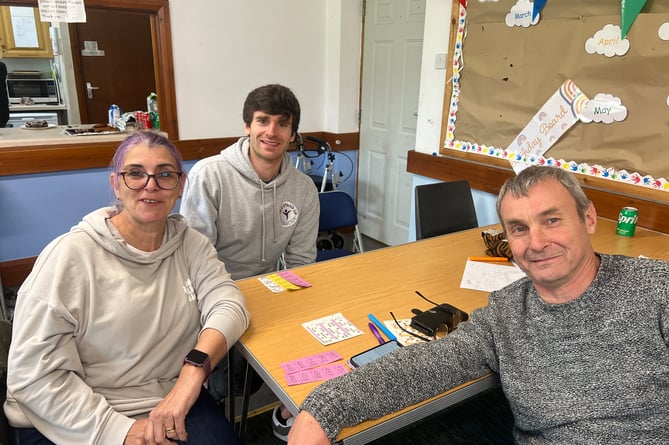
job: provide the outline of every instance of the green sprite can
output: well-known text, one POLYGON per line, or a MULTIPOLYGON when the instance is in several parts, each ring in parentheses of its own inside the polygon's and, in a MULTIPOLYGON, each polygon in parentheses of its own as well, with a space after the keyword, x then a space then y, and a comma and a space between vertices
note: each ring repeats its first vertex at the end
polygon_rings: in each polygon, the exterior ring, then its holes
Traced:
POLYGON ((621 236, 632 237, 634 234, 638 218, 638 209, 633 207, 623 207, 619 213, 618 222, 616 230, 616 234, 621 236))

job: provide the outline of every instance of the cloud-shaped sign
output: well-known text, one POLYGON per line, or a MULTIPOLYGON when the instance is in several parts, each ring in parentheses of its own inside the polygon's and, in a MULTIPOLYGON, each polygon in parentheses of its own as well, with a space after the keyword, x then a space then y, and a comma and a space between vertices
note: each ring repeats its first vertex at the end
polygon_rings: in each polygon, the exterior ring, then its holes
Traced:
POLYGON ((619 122, 624 120, 627 116, 627 109, 619 98, 612 95, 611 94, 599 93, 587 103, 581 112, 581 120, 584 122, 601 122, 609 124, 615 121, 619 122))
POLYGON ((506 16, 505 21, 508 27, 512 27, 517 26, 528 27, 537 23, 538 23, 540 15, 538 14, 534 21, 533 19, 532 21, 533 5, 529 0, 518 0, 518 2, 514 5, 506 16))
POLYGON ((588 39, 585 44, 585 51, 589 54, 604 54, 606 57, 621 56, 627 53, 630 47, 629 40, 621 38, 621 29, 618 25, 607 24, 600 30, 596 32, 594 36, 588 39))
POLYGON ((658 30, 658 35, 661 40, 669 40, 669 22, 666 22, 661 25, 658 30))

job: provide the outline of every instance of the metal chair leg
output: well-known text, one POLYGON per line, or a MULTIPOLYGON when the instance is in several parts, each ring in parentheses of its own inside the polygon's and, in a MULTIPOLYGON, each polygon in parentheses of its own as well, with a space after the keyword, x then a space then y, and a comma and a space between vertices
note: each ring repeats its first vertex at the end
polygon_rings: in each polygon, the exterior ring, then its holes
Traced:
POLYGON ((9 319, 6 305, 6 301, 4 295, 4 289, 2 283, 1 276, 0 278, 0 315, 2 320, 6 320, 9 321, 9 319))
POLYGON ((229 350, 227 355, 228 365, 228 396, 226 401, 227 406, 227 410, 226 415, 231 424, 234 426, 236 422, 235 419, 235 400, 232 389, 233 388, 234 378, 232 370, 233 356, 238 352, 235 352, 234 347, 229 350))
POLYGON ((246 366, 243 392, 242 409, 240 418, 239 435, 242 440, 246 433, 246 428, 248 417, 248 410, 249 406, 251 385, 250 383, 252 376, 252 370, 251 366, 247 361, 246 366))

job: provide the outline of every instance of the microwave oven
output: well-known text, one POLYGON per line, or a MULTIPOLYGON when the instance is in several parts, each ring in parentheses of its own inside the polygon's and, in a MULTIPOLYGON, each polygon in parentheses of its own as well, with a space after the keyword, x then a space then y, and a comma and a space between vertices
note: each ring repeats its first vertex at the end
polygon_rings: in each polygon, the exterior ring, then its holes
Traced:
POLYGON ((22 98, 29 98, 35 104, 59 104, 59 93, 57 83, 54 79, 27 79, 9 78, 5 80, 10 104, 22 104, 22 98))

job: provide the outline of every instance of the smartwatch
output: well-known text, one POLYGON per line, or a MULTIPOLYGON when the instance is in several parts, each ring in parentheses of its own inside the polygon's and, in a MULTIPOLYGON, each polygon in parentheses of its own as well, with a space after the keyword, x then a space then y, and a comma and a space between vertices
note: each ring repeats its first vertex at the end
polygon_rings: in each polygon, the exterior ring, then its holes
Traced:
POLYGON ((184 364, 189 364, 203 369, 205 373, 205 381, 208 379, 211 373, 211 365, 209 356, 205 353, 196 349, 192 349, 186 356, 184 359, 184 364))

